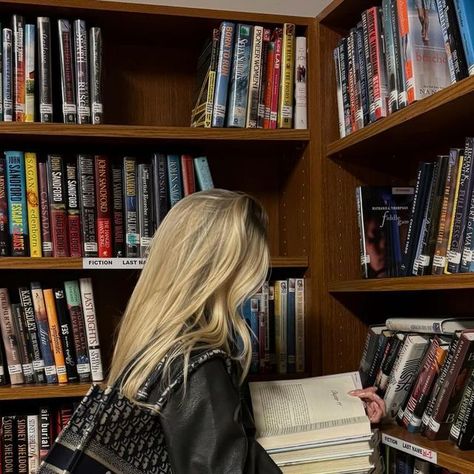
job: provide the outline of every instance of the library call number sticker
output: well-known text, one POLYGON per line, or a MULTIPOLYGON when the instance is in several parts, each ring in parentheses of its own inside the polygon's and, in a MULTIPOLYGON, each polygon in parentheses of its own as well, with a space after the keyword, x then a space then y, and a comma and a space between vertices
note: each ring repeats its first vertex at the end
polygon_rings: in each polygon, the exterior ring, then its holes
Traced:
POLYGON ((391 446, 394 448, 435 464, 437 463, 437 455, 436 451, 429 450, 403 440, 390 436, 386 434, 382 434, 382 441, 384 445, 391 446))
POLYGON ((102 268, 117 269, 122 269, 126 268, 131 269, 142 269, 145 263, 146 259, 142 258, 83 258, 83 269, 98 269, 102 268))

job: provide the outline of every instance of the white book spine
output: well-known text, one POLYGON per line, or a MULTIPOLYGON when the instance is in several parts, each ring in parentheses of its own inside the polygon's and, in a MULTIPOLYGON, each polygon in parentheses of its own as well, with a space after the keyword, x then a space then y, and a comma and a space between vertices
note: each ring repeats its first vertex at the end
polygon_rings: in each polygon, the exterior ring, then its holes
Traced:
POLYGON ((295 129, 307 129, 307 48, 306 37, 296 37, 295 75, 295 117, 294 119, 295 129))
POLYGON ((278 372, 281 373, 287 373, 287 281, 285 280, 275 281, 275 326, 276 352, 278 372))
POLYGON ((295 303, 295 325, 296 347, 296 372, 304 372, 305 368, 305 325, 304 302, 305 298, 304 279, 298 278, 296 280, 295 303))
POLYGON ((28 451, 28 470, 29 474, 37 474, 40 464, 40 454, 39 431, 39 423, 37 415, 27 415, 27 429, 28 451))
POLYGON ((262 60, 263 34, 264 30, 262 26, 254 26, 253 32, 252 51, 250 71, 249 87, 247 107, 246 128, 257 128, 258 110, 258 106, 260 85, 262 78, 262 60))
POLYGON ((103 380, 103 371, 99 337, 98 327, 93 294, 92 283, 90 278, 82 278, 79 280, 80 284, 81 300, 82 304, 86 330, 91 368, 92 382, 98 382, 103 380))

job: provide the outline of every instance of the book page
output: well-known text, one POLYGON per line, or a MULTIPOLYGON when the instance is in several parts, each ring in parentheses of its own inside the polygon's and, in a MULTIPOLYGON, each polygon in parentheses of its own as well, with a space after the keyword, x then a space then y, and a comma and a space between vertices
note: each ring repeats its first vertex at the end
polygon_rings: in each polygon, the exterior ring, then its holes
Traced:
POLYGON ((360 399, 348 395, 349 391, 360 387, 360 378, 358 372, 295 380, 250 383, 250 389, 254 412, 258 441, 267 449, 274 449, 302 444, 317 444, 339 438, 344 439, 355 437, 366 436, 370 437, 370 424, 360 399))

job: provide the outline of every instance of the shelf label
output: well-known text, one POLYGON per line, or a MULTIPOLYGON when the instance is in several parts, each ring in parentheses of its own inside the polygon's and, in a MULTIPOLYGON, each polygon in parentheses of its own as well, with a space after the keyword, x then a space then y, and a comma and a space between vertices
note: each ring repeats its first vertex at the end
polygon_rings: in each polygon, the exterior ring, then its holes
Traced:
POLYGON ((83 269, 99 269, 103 268, 112 269, 142 269, 145 263, 146 259, 144 258, 83 258, 83 269))
POLYGON ((382 432, 382 443, 388 446, 390 446, 396 449, 412 455, 419 458, 430 462, 436 464, 437 462, 437 452, 422 447, 417 445, 386 434, 382 432))

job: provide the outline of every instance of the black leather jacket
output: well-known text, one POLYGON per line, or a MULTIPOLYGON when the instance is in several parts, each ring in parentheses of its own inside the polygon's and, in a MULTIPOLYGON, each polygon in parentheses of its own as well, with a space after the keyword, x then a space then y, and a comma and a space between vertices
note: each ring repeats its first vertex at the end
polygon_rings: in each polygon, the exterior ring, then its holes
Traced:
POLYGON ((182 393, 175 393, 167 402, 161 413, 161 420, 166 439, 173 474, 277 474, 281 472, 264 450, 255 440, 255 427, 249 406, 238 385, 238 373, 229 375, 222 358, 215 358, 207 361, 188 377, 184 399, 182 393))

